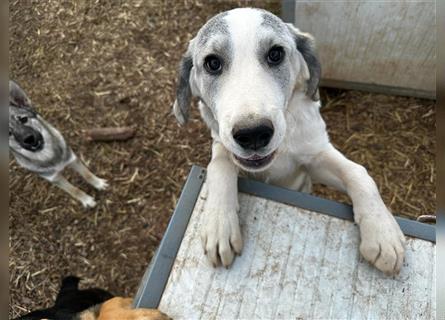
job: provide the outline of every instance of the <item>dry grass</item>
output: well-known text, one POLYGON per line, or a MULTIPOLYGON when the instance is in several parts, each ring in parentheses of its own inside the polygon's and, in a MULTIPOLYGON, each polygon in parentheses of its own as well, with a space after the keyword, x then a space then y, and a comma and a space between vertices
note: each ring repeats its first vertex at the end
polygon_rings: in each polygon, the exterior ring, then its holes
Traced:
MULTIPOLYGON (((69 174, 70 180, 99 199, 97 209, 86 211, 64 193, 36 176, 21 169, 12 160, 10 167, 10 317, 53 303, 62 275, 75 274, 85 279, 83 284, 101 287, 119 295, 133 296, 146 266, 161 238, 191 164, 207 165, 210 153, 210 137, 194 109, 190 122, 185 128, 179 128, 170 113, 175 84, 177 64, 188 40, 209 17, 220 11, 252 2, 158 1, 14 1, 10 7, 10 38, 11 76, 24 87, 43 116, 60 129, 75 151, 94 172, 110 181, 111 189, 98 194, 73 174, 69 174), (98 126, 125 126, 137 126, 136 138, 122 143, 86 143, 82 137, 82 129, 98 126)), ((354 92, 339 92, 330 90, 322 95, 326 105, 323 110, 334 143, 351 158, 365 165, 376 179, 384 198, 394 212, 413 217, 434 211, 435 195, 434 149, 434 104, 429 101, 354 92)), ((318 187, 316 193, 339 199, 343 197, 318 187)), ((278 3, 256 3, 277 12, 278 3)))
MULTIPOLYGON (((395 214, 411 218, 415 218, 423 214, 435 214, 435 181, 436 177, 435 166, 435 103, 431 101, 404 97, 399 97, 366 93, 354 91, 338 92, 331 90, 322 97, 325 101, 322 113, 328 125, 328 129, 333 143, 351 159, 365 166, 376 182, 385 202, 395 214)), ((331 191, 317 187, 315 191, 319 194, 348 202, 347 198, 331 191)))

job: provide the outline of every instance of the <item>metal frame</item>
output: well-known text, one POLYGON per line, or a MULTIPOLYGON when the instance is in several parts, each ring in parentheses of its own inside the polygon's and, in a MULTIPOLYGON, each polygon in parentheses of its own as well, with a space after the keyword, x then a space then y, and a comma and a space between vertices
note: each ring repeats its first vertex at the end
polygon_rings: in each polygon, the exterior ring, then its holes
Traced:
POLYGON ((409 96, 426 99, 435 100, 436 98, 436 92, 410 88, 398 87, 385 85, 381 84, 363 83, 343 80, 329 79, 323 78, 320 82, 320 87, 328 87, 344 89, 353 90, 365 91, 378 93, 382 93, 390 95, 394 95, 409 96))
MULTIPOLYGON (((163 238, 150 266, 146 270, 133 303, 135 308, 157 308, 162 296, 188 224, 205 178, 205 169, 198 166, 192 166, 178 202, 163 238)), ((353 211, 350 205, 345 204, 321 198, 308 194, 270 185, 260 182, 240 177, 238 182, 239 192, 245 193, 282 203, 295 206, 339 218, 353 221, 353 211)), ((436 243, 434 226, 403 218, 395 217, 405 235, 436 243)))
POLYGON ((134 307, 156 308, 158 306, 172 267, 194 208, 196 202, 198 198, 205 176, 205 170, 197 166, 192 166, 178 202, 159 247, 150 265, 147 269, 145 273, 133 302, 134 307))

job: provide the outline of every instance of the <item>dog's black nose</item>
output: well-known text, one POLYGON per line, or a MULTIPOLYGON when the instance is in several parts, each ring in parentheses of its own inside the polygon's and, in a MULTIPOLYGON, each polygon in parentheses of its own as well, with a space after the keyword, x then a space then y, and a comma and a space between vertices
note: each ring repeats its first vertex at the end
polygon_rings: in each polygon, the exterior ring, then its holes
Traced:
POLYGON ((265 120, 259 125, 254 127, 244 128, 240 128, 233 131, 233 137, 236 142, 244 149, 249 150, 257 150, 262 148, 268 145, 273 136, 274 132, 274 128, 272 122, 268 120, 265 120))
POLYGON ((27 130, 26 134, 23 137, 22 141, 19 141, 22 147, 26 149, 31 151, 35 151, 39 149, 43 144, 43 139, 42 135, 38 132, 34 130, 30 129, 32 130, 27 130))

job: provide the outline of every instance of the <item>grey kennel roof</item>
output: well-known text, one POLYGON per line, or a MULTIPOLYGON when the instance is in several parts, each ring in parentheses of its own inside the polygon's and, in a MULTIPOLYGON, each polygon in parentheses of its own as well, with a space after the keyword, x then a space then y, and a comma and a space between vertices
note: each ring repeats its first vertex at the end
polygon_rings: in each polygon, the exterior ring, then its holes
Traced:
POLYGON ((353 215, 351 206, 241 178, 239 182, 240 200, 240 219, 244 240, 244 252, 229 269, 211 267, 203 253, 199 230, 204 210, 205 199, 199 195, 205 179, 205 170, 195 165, 191 171, 160 247, 142 279, 135 301, 135 307, 157 307, 175 319, 284 319, 288 318, 317 319, 398 319, 415 318, 434 319, 436 307, 435 290, 435 227, 402 218, 396 218, 407 237, 406 258, 401 273, 395 277, 387 277, 365 262, 359 255, 359 229, 352 221, 353 215))

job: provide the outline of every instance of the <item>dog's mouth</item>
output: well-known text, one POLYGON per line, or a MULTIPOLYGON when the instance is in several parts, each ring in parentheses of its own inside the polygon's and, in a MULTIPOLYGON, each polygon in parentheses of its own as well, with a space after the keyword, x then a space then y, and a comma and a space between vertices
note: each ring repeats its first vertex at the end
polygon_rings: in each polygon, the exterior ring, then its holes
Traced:
POLYGON ((233 155, 237 162, 243 167, 247 169, 253 170, 257 170, 262 169, 269 165, 271 163, 275 156, 276 152, 275 151, 266 156, 262 156, 255 154, 247 158, 243 158, 238 156, 234 154, 233 155))
POLYGON ((38 132, 34 132, 34 133, 27 136, 23 139, 19 140, 19 144, 25 149, 29 151, 35 152, 40 150, 43 148, 44 142, 42 135, 38 132))
POLYGON ((38 151, 42 149, 44 144, 42 140, 39 140, 35 142, 26 146, 26 149, 33 152, 38 151))

